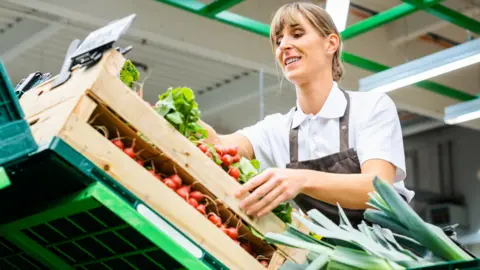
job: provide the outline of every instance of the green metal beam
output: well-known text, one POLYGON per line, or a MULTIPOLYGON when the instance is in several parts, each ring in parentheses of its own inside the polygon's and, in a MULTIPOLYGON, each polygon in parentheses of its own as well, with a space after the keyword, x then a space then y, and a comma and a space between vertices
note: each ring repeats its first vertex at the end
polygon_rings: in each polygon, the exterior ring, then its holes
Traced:
POLYGON ((480 22, 470 17, 463 15, 463 14, 442 5, 437 5, 430 8, 425 9, 425 11, 431 14, 451 23, 480 35, 480 22))
POLYGON ((196 0, 155 0, 155 1, 167 4, 181 9, 192 13, 230 25, 234 27, 265 36, 269 37, 269 25, 255 20, 226 11, 222 11, 214 16, 209 16, 201 11, 208 6, 196 0))
POLYGON ((418 3, 418 0, 402 0, 403 2, 414 5, 420 8, 422 8, 427 12, 442 19, 458 26, 462 28, 467 29, 475 33, 480 34, 480 22, 459 12, 456 11, 442 5, 422 6, 422 3, 418 3))
POLYGON ((373 29, 410 14, 418 10, 416 6, 406 3, 404 3, 368 18, 350 26, 341 32, 342 39, 347 40, 372 30, 373 29))
MULTIPOLYGON (((407 15, 419 9, 426 9, 438 6, 442 0, 404 0, 405 4, 395 7, 349 27, 341 33, 343 39, 350 39, 361 34, 399 18, 407 15)), ((269 25, 229 12, 225 11, 219 13, 213 17, 208 17, 200 12, 206 5, 195 0, 155 0, 205 17, 214 19, 221 22, 265 37, 269 37, 269 25)), ((431 81, 425 81, 414 84, 419 87, 452 98, 463 101, 475 98, 475 96, 463 92, 431 81)), ((391 67, 389 67, 347 52, 343 52, 342 57, 344 62, 363 69, 373 72, 381 72, 391 67)))
POLYGON ((410 3, 404 3, 372 16, 346 28, 341 34, 343 40, 347 40, 369 31, 398 19, 402 17, 407 16, 421 9, 427 8, 436 5, 445 0, 427 0, 419 2, 415 5, 410 3))
POLYGON ((205 6, 199 12, 204 14, 204 15, 209 17, 214 16, 219 13, 224 11, 227 10, 243 1, 244 0, 217 0, 205 6))

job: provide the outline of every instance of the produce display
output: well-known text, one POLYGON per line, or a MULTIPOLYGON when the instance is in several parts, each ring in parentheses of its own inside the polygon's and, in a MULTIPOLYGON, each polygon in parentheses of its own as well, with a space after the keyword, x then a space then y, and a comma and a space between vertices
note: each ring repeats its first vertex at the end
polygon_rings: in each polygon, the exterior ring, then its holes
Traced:
POLYGON ((170 88, 160 94, 156 103, 148 105, 135 92, 141 75, 133 63, 112 50, 101 63, 115 63, 115 73, 107 72, 103 65, 89 74, 99 73, 79 86, 84 78, 81 69, 69 82, 51 92, 48 83, 25 94, 22 102, 29 114, 38 117, 38 124, 32 128, 36 140, 43 141, 55 136, 63 140, 110 177, 108 184, 117 192, 126 192, 139 199, 205 251, 210 257, 200 258, 206 263, 213 258, 232 269, 246 264, 250 270, 266 267, 273 270, 285 269, 418 269, 454 261, 474 261, 474 256, 459 246, 439 228, 422 220, 394 190, 388 183, 377 178, 373 180, 375 191, 370 194, 369 208, 364 214, 365 219, 357 228, 353 228, 339 204, 340 224, 334 223, 317 210, 313 210, 304 215, 294 211, 289 203, 282 203, 268 216, 258 220, 243 213, 234 197, 234 190, 260 173, 261 165, 258 160, 241 157, 237 146, 208 143, 208 132, 198 123, 201 115, 193 90, 187 87, 170 88), (126 86, 133 91, 115 91, 126 86), (124 104, 131 101, 132 106, 125 108, 124 104))
MULTIPOLYGON (((258 260, 262 265, 267 266, 271 257, 258 245, 259 241, 265 243, 262 245, 268 246, 261 234, 252 227, 245 223, 236 215, 229 211, 221 201, 208 192, 200 183, 183 179, 174 166, 174 173, 169 173, 161 169, 163 163, 155 157, 147 158, 143 155, 146 150, 139 145, 141 140, 154 147, 147 138, 137 131, 137 138, 123 134, 116 127, 113 133, 111 127, 107 128, 102 122, 102 117, 95 116, 90 120, 90 124, 95 127, 98 131, 125 154, 133 159, 205 217, 236 243, 258 260), (252 243, 252 236, 257 238, 252 243)), ((190 88, 181 87, 179 88, 171 88, 160 95, 157 103, 153 106, 156 112, 165 118, 178 132, 184 136, 230 176, 232 180, 243 184, 259 173, 260 163, 256 160, 249 160, 240 156, 236 146, 224 146, 208 144, 206 140, 208 135, 206 131, 198 122, 201 114, 193 92, 190 88)), ((130 87, 140 76, 134 65, 127 59, 120 73, 120 78, 124 84, 130 87)), ((273 211, 276 216, 286 223, 292 223, 291 213, 292 209, 289 203, 283 203, 273 211)))

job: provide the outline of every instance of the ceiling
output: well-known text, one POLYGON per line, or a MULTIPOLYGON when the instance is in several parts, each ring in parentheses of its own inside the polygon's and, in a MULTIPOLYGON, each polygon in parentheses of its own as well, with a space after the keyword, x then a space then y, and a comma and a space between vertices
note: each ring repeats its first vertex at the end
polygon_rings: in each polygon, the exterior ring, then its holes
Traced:
MULTIPOLYGON (((256 122, 264 115, 277 112, 285 112, 295 104, 295 91, 276 68, 267 38, 238 28, 205 18, 154 0, 102 0, 103 6, 92 0, 77 1, 67 0, 0 0, 0 55, 14 83, 34 71, 58 73, 68 46, 73 39, 86 37, 88 33, 115 19, 136 13, 137 17, 129 32, 119 41, 120 46, 133 45, 134 49, 127 55, 131 59, 148 67, 148 73, 141 69, 143 78, 150 72, 145 82, 145 99, 154 103, 159 94, 171 86, 188 86, 196 91, 203 119, 222 133, 231 132, 256 122), (263 89, 263 106, 260 97, 260 89, 263 89)), ((394 66, 433 53, 478 37, 477 35, 423 11, 419 11, 346 41, 344 47, 346 51, 385 65, 394 66)), ((416 87, 407 87, 390 93, 397 105, 405 136, 443 125, 443 109, 460 101, 416 87)), ((480 92, 480 66, 479 64, 432 79, 432 81, 475 95, 480 92)), ((291 1, 283 0, 269 1, 249 0, 232 7, 229 11, 268 24, 273 12, 280 6, 291 1)), ((400 0, 351 0, 351 6, 347 27, 378 13, 401 4, 400 0)), ((448 0, 441 4, 480 21, 480 0, 448 0)), ((358 88, 358 80, 373 73, 346 63, 346 77, 340 83, 343 88, 354 91, 358 88)), ((473 121, 468 126, 480 129, 480 123, 473 121)), ((324 6, 325 1, 312 1, 324 6)), ((206 5, 213 1, 203 0, 206 5)))

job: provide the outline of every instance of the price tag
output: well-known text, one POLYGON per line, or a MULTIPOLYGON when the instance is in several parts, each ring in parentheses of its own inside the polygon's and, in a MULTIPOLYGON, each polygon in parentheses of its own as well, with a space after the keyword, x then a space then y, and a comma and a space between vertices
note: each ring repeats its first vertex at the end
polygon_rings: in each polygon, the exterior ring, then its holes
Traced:
POLYGON ((120 36, 126 32, 132 23, 136 16, 136 14, 132 14, 124 18, 117 20, 111 22, 105 26, 90 33, 81 44, 74 53, 71 58, 74 59, 85 54, 103 46, 111 44, 118 40, 120 36))

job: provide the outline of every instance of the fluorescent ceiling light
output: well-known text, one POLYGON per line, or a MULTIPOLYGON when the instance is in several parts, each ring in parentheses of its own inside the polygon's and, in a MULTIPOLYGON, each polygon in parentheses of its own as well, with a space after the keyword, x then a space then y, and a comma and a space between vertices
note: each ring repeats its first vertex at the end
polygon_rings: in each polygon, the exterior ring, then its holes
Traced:
POLYGON ((448 124, 456 124, 469 121, 480 118, 480 97, 470 101, 464 102, 446 107, 444 111, 445 111, 444 121, 448 124))
POLYGON ((350 0, 327 0, 325 10, 329 13, 333 20, 335 25, 336 25, 338 31, 341 32, 345 29, 347 21, 347 19, 349 11, 350 0))
POLYGON ((480 39, 476 39, 456 46, 409 62, 389 69, 364 78, 360 79, 359 84, 359 91, 389 92, 430 78, 480 62, 480 39))

